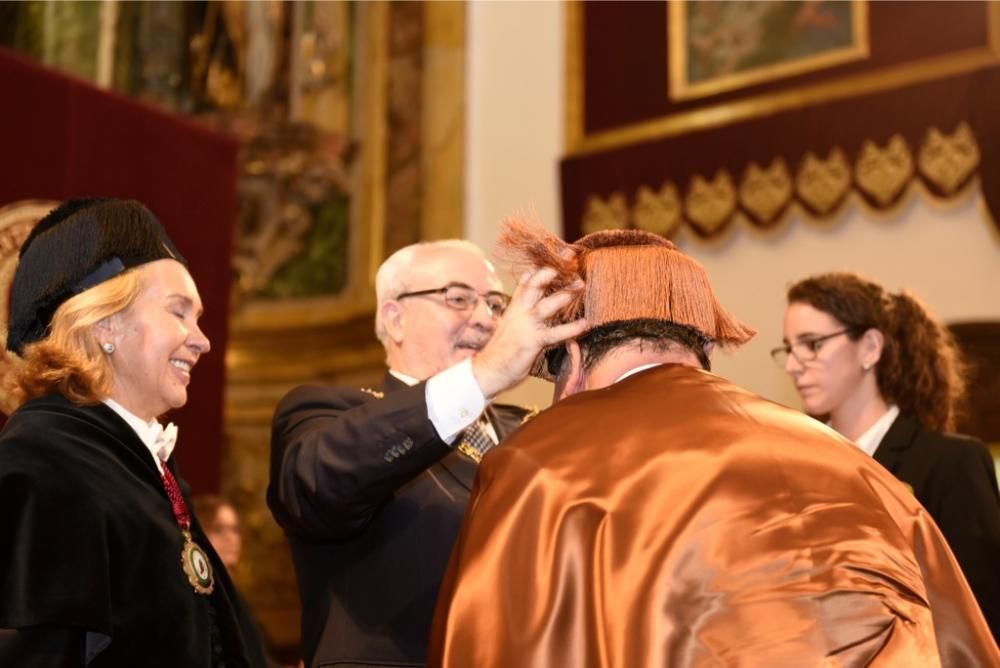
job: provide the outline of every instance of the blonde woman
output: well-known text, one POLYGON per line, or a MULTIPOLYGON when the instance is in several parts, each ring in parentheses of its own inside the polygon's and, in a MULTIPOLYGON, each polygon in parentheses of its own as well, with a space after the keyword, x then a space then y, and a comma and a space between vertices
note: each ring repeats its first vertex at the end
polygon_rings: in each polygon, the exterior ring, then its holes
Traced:
POLYGON ((0 666, 260 666, 264 660, 225 569, 191 511, 171 457, 177 429, 157 421, 164 412, 185 405, 193 370, 211 345, 197 324, 203 304, 179 253, 154 216, 138 202, 103 199, 69 201, 43 219, 25 241, 12 289, 8 349, 22 356, 8 383, 21 403, 0 433, 0 575, 0 666))

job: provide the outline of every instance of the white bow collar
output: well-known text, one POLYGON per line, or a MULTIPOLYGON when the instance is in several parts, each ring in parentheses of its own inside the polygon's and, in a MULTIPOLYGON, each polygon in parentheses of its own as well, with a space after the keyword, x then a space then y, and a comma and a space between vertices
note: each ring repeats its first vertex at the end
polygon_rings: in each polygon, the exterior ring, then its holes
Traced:
POLYGON ((153 437, 153 447, 150 448, 154 455, 161 461, 165 462, 170 456, 175 446, 177 437, 178 429, 174 423, 170 422, 165 427, 156 420, 151 425, 151 434, 153 437))
POLYGON ((172 422, 164 426, 156 420, 146 422, 126 409, 121 404, 109 398, 102 401, 113 410, 130 426, 150 452, 160 472, 163 472, 163 463, 169 459, 175 446, 178 430, 172 422))

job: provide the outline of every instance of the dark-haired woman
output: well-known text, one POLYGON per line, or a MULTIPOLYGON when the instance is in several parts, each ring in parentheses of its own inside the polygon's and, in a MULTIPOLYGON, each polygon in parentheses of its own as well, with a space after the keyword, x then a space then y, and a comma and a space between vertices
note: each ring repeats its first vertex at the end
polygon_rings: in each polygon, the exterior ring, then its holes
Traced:
POLYGON ((890 293, 878 284, 852 273, 828 273, 804 279, 789 288, 784 323, 784 345, 771 352, 793 380, 807 413, 827 417, 830 426, 854 442, 908 485, 944 533, 989 623, 994 638, 1000 638, 1000 497, 994 464, 988 451, 980 441, 953 433, 957 406, 965 391, 960 354, 950 334, 913 296, 905 292, 890 293))

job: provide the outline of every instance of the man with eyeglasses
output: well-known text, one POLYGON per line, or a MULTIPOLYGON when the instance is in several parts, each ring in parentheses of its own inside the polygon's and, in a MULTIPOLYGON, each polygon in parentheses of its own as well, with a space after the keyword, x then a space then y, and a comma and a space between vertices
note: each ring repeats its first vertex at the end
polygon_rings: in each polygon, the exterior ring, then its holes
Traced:
POLYGON ((512 298, 505 294, 496 272, 478 247, 466 241, 453 240, 416 244, 399 250, 384 262, 376 276, 376 334, 385 347, 388 371, 380 387, 299 387, 278 405, 273 424, 271 476, 267 502, 291 544, 303 606, 302 651, 309 666, 422 666, 437 592, 482 456, 527 419, 525 409, 490 403, 493 397, 524 379, 541 348, 579 333, 583 324, 548 326, 546 321, 574 295, 568 290, 542 298, 552 272, 538 272, 523 278, 512 298))
POLYGON ((739 347, 755 334, 720 305, 703 268, 663 237, 637 230, 595 231, 569 246, 545 232, 516 225, 501 234, 500 248, 532 267, 554 267, 559 285, 585 278, 584 292, 557 317, 566 321, 586 316, 586 333, 541 355, 532 373, 555 381, 555 405, 530 421, 484 462, 438 598, 427 663, 435 668, 577 667, 630 668, 717 666, 1000 666, 1000 658, 985 622, 940 532, 902 483, 843 438, 801 413, 769 402, 709 372, 710 355, 716 346, 739 347))

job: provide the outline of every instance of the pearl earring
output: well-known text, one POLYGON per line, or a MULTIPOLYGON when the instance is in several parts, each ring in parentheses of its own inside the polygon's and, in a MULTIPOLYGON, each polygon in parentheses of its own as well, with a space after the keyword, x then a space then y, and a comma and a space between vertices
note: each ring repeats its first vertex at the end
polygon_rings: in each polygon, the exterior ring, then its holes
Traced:
POLYGON ((868 371, 871 369, 872 365, 869 363, 864 363, 862 366, 862 367, 864 371, 868 371))
POLYGON ((105 342, 101 344, 101 347, 106 354, 110 355, 115 352, 116 348, 115 344, 111 342, 105 342))

